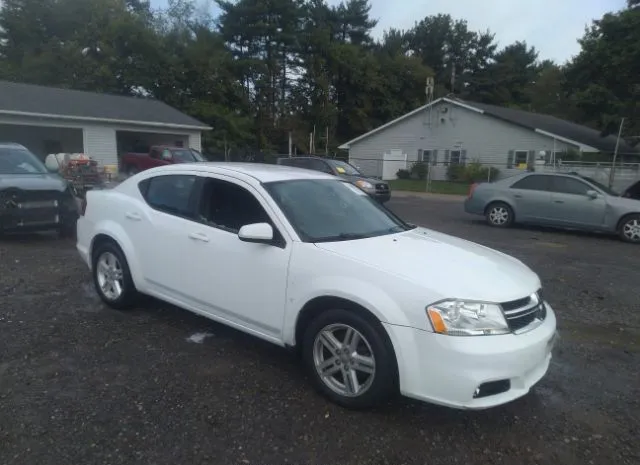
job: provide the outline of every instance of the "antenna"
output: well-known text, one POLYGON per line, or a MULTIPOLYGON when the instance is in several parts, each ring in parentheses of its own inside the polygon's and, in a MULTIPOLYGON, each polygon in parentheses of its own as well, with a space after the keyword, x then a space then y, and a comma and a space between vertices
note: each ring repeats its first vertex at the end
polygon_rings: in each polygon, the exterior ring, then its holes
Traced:
POLYGON ((428 126, 431 127, 432 117, 432 107, 434 92, 435 85, 435 81, 434 77, 430 76, 426 78, 426 89, 425 87, 426 95, 426 104, 428 111, 428 126))

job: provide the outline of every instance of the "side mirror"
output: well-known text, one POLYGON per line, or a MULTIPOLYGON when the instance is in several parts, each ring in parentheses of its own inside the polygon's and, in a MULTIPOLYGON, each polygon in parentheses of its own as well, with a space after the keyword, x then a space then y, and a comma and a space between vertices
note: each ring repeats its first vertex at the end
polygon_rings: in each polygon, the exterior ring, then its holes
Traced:
POLYGON ((598 198, 598 193, 594 190, 588 190, 587 192, 587 196, 592 199, 594 199, 598 198))
POLYGON ((238 232, 238 236, 241 241, 257 243, 271 243, 273 240, 274 233, 271 225, 267 223, 255 223, 242 226, 238 232))

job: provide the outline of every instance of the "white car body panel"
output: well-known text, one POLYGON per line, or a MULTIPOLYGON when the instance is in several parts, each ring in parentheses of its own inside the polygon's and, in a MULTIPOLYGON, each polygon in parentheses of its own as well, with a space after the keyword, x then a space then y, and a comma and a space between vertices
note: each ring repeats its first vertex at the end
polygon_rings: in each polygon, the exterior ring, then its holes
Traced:
POLYGON ((296 346, 296 324, 302 308, 314 298, 331 296, 349 300, 368 310, 381 321, 393 345, 398 363, 401 393, 411 397, 459 408, 484 408, 503 403, 525 394, 547 371, 550 355, 547 344, 556 332, 555 315, 550 306, 544 324, 530 332, 516 335, 459 337, 434 334, 426 313, 426 306, 449 297, 499 303, 524 298, 542 287, 538 276, 515 258, 474 243, 423 228, 367 239, 315 244, 302 241, 275 202, 263 188, 261 182, 301 178, 316 179, 336 179, 321 173, 279 166, 214 163, 201 163, 196 166, 186 164, 165 166, 144 171, 111 190, 88 191, 86 212, 77 223, 77 249, 90 269, 93 240, 100 234, 113 238, 121 247, 127 259, 134 283, 139 291, 236 328, 282 346, 296 346), (287 244, 283 247, 240 241, 236 234, 155 210, 146 203, 138 188, 138 182, 160 174, 192 174, 235 182, 253 193, 270 216, 287 244), (478 384, 503 377, 512 379, 513 388, 505 394, 476 399, 470 398, 478 384))

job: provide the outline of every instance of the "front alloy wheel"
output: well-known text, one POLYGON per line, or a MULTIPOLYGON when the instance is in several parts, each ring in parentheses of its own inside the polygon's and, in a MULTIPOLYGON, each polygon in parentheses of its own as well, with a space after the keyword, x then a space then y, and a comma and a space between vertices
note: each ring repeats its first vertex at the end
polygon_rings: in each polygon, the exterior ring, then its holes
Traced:
POLYGON ((626 219, 621 225, 619 233, 622 239, 627 242, 640 243, 640 215, 634 215, 626 219))
POLYGON ((306 327, 302 341, 302 355, 315 388, 326 397, 335 403, 347 408, 359 409, 372 407, 386 400, 396 393, 398 376, 396 357, 391 343, 382 324, 373 317, 368 317, 352 310, 338 309, 331 309, 318 314, 306 327))
POLYGON ((105 252, 98 258, 96 274, 98 284, 101 291, 105 298, 111 301, 115 301, 122 296, 124 288, 123 273, 122 266, 116 256, 110 252, 105 252))
POLYGON ((313 355, 315 368, 319 377, 327 387, 341 396, 352 397, 364 394, 371 386, 375 377, 375 358, 369 342, 361 333, 351 326, 344 324, 331 324, 322 329, 315 338, 313 355))

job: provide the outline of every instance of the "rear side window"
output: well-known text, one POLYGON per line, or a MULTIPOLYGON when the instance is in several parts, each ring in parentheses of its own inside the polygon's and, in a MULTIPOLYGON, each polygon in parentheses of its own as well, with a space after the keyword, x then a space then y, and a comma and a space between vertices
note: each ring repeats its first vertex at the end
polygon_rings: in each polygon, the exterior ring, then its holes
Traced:
POLYGON ((153 208, 160 211, 178 216, 189 218, 193 218, 193 207, 192 196, 195 184, 196 177, 192 175, 161 175, 142 181, 139 185, 140 190, 147 203, 153 208))
POLYGON ((583 182, 573 178, 559 176, 553 178, 553 192, 560 193, 578 195, 586 195, 587 192, 592 189, 590 186, 583 182))
POLYGON ((551 186, 550 181, 550 176, 540 175, 530 175, 518 181, 510 187, 513 189, 533 190, 537 191, 549 191, 551 186))

